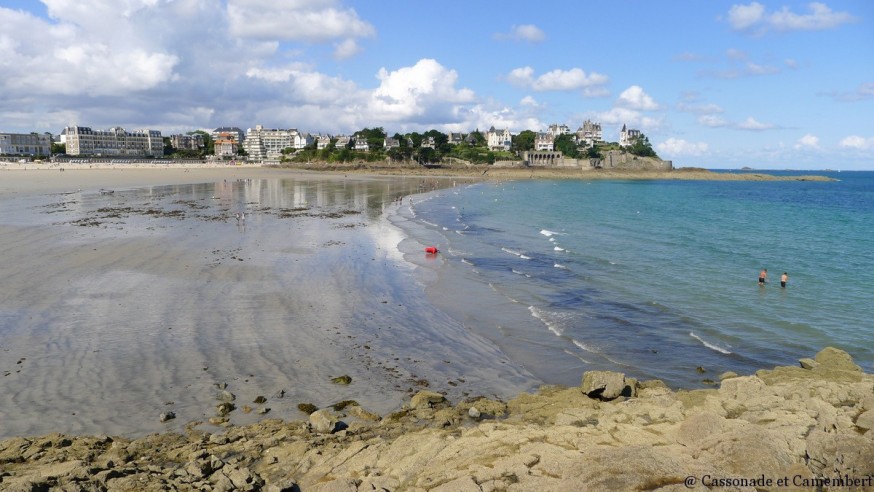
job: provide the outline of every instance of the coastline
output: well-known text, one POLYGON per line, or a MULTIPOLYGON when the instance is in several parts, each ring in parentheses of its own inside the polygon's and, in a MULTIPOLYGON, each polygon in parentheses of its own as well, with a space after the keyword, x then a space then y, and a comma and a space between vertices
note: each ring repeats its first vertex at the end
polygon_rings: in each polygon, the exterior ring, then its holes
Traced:
MULTIPOLYGON (((382 484, 388 489, 432 489, 457 490, 489 483, 519 488, 569 486, 585 475, 591 487, 641 487, 658 475, 647 460, 656 459, 675 473, 662 476, 667 488, 683 469, 691 473, 756 474, 753 464, 716 464, 717 460, 735 456, 763 443, 752 435, 764 428, 770 437, 781 425, 801 429, 801 415, 811 407, 841 424, 834 434, 812 438, 780 437, 790 443, 790 451, 778 449, 783 463, 807 478, 828 469, 801 468, 798 448, 824 459, 823 447, 841 439, 867 451, 854 434, 870 439, 870 432, 858 425, 867 425, 874 403, 855 383, 870 383, 871 377, 842 364, 847 377, 836 382, 818 373, 800 373, 794 368, 774 369, 817 388, 817 399, 800 407, 794 395, 808 390, 790 381, 768 379, 765 374, 738 379, 749 393, 735 395, 725 382, 719 390, 670 391, 656 383, 633 384, 644 401, 633 403, 635 399, 609 402, 581 398, 579 388, 542 388, 536 396, 520 392, 506 404, 495 398, 469 400, 478 393, 448 395, 453 407, 443 400, 445 391, 435 386, 440 396, 426 395, 394 412, 365 403, 329 412, 350 426, 347 430, 327 434, 314 431, 319 422, 301 423, 291 412, 279 413, 280 399, 273 394, 255 395, 230 387, 239 397, 230 419, 222 421, 218 411, 199 401, 201 420, 193 420, 184 412, 157 427, 167 430, 148 437, 78 437, 12 438, 0 442, 0 463, 12 466, 0 474, 0 485, 43 484, 50 487, 73 483, 93 483, 119 489, 153 481, 180 487, 222 483, 290 487, 290 482, 314 491, 324 483, 350 485, 382 484), (640 436, 656 431, 677 436, 703 425, 708 439, 705 464, 683 454, 682 461, 668 463, 666 456, 639 455, 636 446, 653 444, 640 436), (572 464, 583 449, 622 461, 622 469, 608 468, 598 477, 572 464), (470 463, 456 463, 442 455, 468 448, 483 452, 470 463), (593 451, 582 444, 582 438, 599 443, 612 438, 618 442, 593 451), (550 477, 544 455, 563 465, 559 474, 550 477), (568 432, 577 437, 574 451, 560 449, 568 432), (786 402, 766 403, 777 385, 786 402), (760 423, 781 412, 791 414, 791 419, 760 423), (478 406, 485 419, 470 418, 470 406, 478 406), (398 456, 395 466, 372 453, 398 456), (849 393, 851 398, 834 403, 834 393, 849 393), (720 418, 696 416, 702 409, 715 413, 720 418), (415 451, 408 462, 402 459, 410 445, 415 451), (522 449, 511 437, 526 435, 522 449), (741 410, 734 404, 762 400, 741 410), (343 464, 351 452, 356 465, 343 464), (490 476, 484 469, 503 470, 490 476), (256 396, 265 396, 265 403, 256 403, 256 396), (622 405, 638 409, 628 414, 622 405), (626 470, 639 464, 641 472, 626 470), (537 455, 537 462, 521 459, 537 455), (625 433, 617 440, 615 428, 625 433), (213 423, 193 424, 219 418, 213 423), (415 463, 428 462, 427 469, 415 463), (275 452, 276 462, 267 461, 275 452), (537 413, 550 406, 549 413, 537 413), (271 413, 257 413, 267 407, 271 413), (235 462, 232 456, 246 456, 235 462)), ((80 175, 93 195, 98 189, 293 176, 340 182, 377 180, 385 175, 399 177, 376 169, 322 173, 294 169, 214 167, 167 169, 106 169, 0 174, 0 196, 6 198, 43 193, 69 193, 80 175)), ((439 169, 432 174, 403 174, 418 178, 529 179, 521 175, 480 177, 473 174, 449 174, 439 169)), ((848 474, 861 477, 872 472, 852 460, 864 454, 850 456, 840 450, 848 474)), ((325 385, 330 394, 316 406, 339 400, 340 386, 325 385)), ((689 435, 655 445, 689 447, 689 435)), ((408 399, 410 384, 389 397, 399 402, 408 399)), ((382 298, 374 295, 366 309, 378 310, 382 298)), ((381 388, 365 386, 358 391, 377 394, 381 388)), ((358 352, 370 340, 357 337, 358 352)), ((357 255, 358 259, 371 260, 369 251, 357 255)), ((787 467, 768 469, 775 477, 787 467)), ((645 172, 646 177, 626 179, 662 179, 645 172)), ((373 381, 353 375, 357 383, 373 381)), ((622 179, 603 173, 604 179, 622 179)), ((599 462, 586 462, 597 469, 599 462)), ((157 410, 149 417, 157 421, 157 410)))
POLYGON ((711 181, 835 181, 835 179, 819 175, 804 174, 802 170, 793 175, 772 174, 768 171, 746 170, 742 172, 716 172, 699 168, 679 168, 668 171, 638 169, 587 169, 548 167, 498 167, 486 165, 457 165, 429 168, 416 165, 388 165, 380 163, 362 163, 350 165, 329 165, 325 163, 306 165, 263 166, 259 164, 231 165, 217 163, 183 164, 89 164, 47 163, 37 164, 0 161, 0 171, 50 171, 59 172, 62 167, 66 171, 113 170, 139 170, 149 173, 156 171, 192 171, 198 169, 209 169, 224 172, 246 172, 250 171, 312 173, 328 176, 333 175, 355 175, 445 177, 452 177, 482 180, 559 179, 598 180, 688 180, 711 181))
POLYGON ((673 392, 658 381, 635 381, 619 373, 596 371, 585 373, 578 388, 542 387, 535 395, 523 394, 507 402, 475 397, 451 404, 441 394, 425 390, 415 394, 400 411, 381 417, 351 402, 340 408, 315 410, 306 421, 267 420, 208 433, 188 426, 184 433, 160 433, 136 439, 102 436, 69 437, 61 434, 0 440, 0 485, 9 490, 94 487, 109 490, 359 490, 473 491, 492 490, 708 490, 712 488, 820 490, 870 490, 874 485, 874 395, 871 391, 874 376, 863 373, 845 352, 827 347, 811 359, 802 359, 796 367, 778 367, 747 376, 724 374, 718 389, 673 392))

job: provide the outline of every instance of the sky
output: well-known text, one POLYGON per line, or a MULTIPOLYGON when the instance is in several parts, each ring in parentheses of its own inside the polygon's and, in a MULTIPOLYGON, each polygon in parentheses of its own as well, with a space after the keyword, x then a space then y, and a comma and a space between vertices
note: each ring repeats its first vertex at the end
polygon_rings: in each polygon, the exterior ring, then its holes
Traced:
POLYGON ((283 0, 1 0, 0 5, 0 132, 59 132, 67 125, 159 130, 165 135, 226 126, 292 128, 311 133, 346 134, 381 126, 389 134, 436 129, 443 132, 507 127, 512 132, 546 130, 550 124, 563 124, 576 131, 586 119, 601 123, 606 141, 618 141, 622 125, 642 131, 661 158, 673 160, 675 167, 874 170, 874 2, 867 0, 786 1, 614 0, 553 0, 535 8, 523 1, 283 0))

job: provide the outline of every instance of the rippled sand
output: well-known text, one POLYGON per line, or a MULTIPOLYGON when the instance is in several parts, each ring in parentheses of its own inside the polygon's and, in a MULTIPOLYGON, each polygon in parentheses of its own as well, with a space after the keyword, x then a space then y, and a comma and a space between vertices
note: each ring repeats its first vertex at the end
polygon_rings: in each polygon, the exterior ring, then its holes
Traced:
MULTIPOLYGON (((470 394, 507 396, 533 388, 538 382, 499 351, 427 302, 421 269, 403 259, 396 245, 405 238, 386 219, 399 198, 437 187, 452 186, 453 179, 323 175, 280 170, 246 169, 148 169, 60 171, 4 171, 0 180, 0 245, 2 249, 0 313, 0 437, 51 432, 140 435, 160 430, 181 429, 186 422, 213 417, 221 385, 236 395, 238 408, 263 395, 271 399, 269 417, 301 419, 297 404, 309 401, 320 407, 351 398, 380 414, 397 409, 410 392, 427 386, 458 400, 470 394), (331 383, 331 378, 344 374, 353 378, 348 387, 331 383), (176 420, 160 424, 158 417, 164 411, 176 412, 176 420)), ((237 411, 233 422, 248 423, 264 416, 237 411)))

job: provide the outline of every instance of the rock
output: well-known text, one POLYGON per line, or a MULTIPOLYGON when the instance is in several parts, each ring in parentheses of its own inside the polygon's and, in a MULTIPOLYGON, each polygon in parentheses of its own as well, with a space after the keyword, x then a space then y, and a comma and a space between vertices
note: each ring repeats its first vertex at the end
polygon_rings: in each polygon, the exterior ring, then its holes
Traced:
POLYGON ((318 410, 318 407, 310 403, 301 403, 297 405, 297 408, 301 411, 308 414, 312 414, 314 412, 318 410))
POLYGON ((342 375, 344 376, 335 377, 331 379, 331 382, 338 384, 347 385, 351 384, 352 380, 351 376, 346 375, 342 375))
POLYGON ((216 408, 216 412, 219 417, 224 417, 237 408, 230 402, 225 402, 220 404, 216 408))
POLYGON ((224 402, 231 402, 235 401, 236 397, 234 394, 226 390, 222 390, 217 396, 217 400, 224 402))
POLYGON ((221 445, 227 444, 229 442, 229 438, 224 434, 211 434, 208 439, 208 442, 212 444, 221 445))
POLYGON ((469 418, 470 417, 474 419, 478 419, 482 416, 481 415, 480 411, 475 407, 470 407, 468 411, 469 418))
POLYGON ((348 407, 353 406, 357 406, 360 404, 354 400, 344 400, 330 406, 336 411, 342 411, 348 407))
POLYGON ((588 371, 584 373, 581 386, 582 391, 589 397, 604 400, 612 400, 622 396, 633 396, 634 390, 626 384, 625 374, 611 371, 588 371))
POLYGON ((802 368, 805 369, 813 369, 819 365, 820 364, 813 359, 809 358, 801 358, 803 359, 799 359, 799 363, 802 368))
POLYGON ((855 422, 855 426, 863 430, 869 430, 874 429, 874 410, 867 410, 860 414, 857 418, 855 422))
POLYGON ((355 405, 347 408, 346 410, 347 414, 353 417, 363 420, 367 421, 376 422, 380 420, 380 416, 374 413, 368 411, 357 405, 355 405))
POLYGON ((176 418, 176 414, 175 413, 171 411, 166 411, 168 412, 162 412, 159 417, 160 422, 166 422, 170 420, 172 420, 176 418))
POLYGON ((321 409, 323 410, 318 410, 310 414, 309 418, 309 422, 312 428, 315 432, 324 434, 333 433, 337 426, 339 420, 337 416, 332 413, 329 409, 321 409))
POLYGON ((728 379, 734 378, 739 376, 738 374, 732 371, 727 371, 721 374, 720 373, 719 380, 722 381, 728 379))
POLYGON ((842 350, 831 347, 827 347, 815 355, 815 362, 824 367, 833 370, 838 370, 856 372, 861 372, 861 368, 853 362, 849 354, 842 350))
POLYGON ((267 401, 265 397, 263 396, 257 396, 253 402, 253 403, 258 404, 262 404, 266 402, 267 401))
POLYGON ((421 390, 412 397, 410 401, 410 409, 427 409, 431 408, 433 404, 444 402, 446 398, 442 394, 427 390, 421 390))

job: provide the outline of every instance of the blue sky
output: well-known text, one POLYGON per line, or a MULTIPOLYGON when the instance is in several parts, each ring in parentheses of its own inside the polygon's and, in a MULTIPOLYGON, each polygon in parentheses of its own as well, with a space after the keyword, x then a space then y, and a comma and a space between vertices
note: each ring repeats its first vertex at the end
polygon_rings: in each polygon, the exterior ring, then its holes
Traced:
POLYGON ((553 1, 533 9, 530 2, 307 0, 5 0, 0 8, 0 132, 59 132, 66 125, 160 129, 165 134, 225 126, 291 128, 317 133, 350 133, 363 128, 380 126, 390 133, 437 129, 445 132, 508 127, 512 132, 544 130, 554 122, 576 129, 587 119, 602 123, 605 139, 615 141, 623 123, 646 134, 660 156, 680 167, 798 169, 874 169, 874 3, 866 0, 813 2, 631 1, 553 1))

